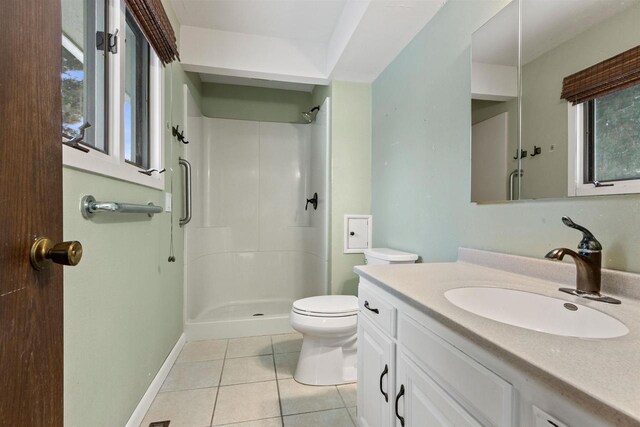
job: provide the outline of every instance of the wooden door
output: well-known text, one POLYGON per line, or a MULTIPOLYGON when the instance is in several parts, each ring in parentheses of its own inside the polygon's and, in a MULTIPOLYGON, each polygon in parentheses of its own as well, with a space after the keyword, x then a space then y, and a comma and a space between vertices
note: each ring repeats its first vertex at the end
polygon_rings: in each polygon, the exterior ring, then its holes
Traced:
POLYGON ((393 425, 393 415, 392 406, 394 394, 394 344, 392 340, 381 332, 377 327, 364 316, 359 316, 358 323, 358 423, 359 427, 389 427, 393 425))
POLYGON ((37 236, 48 236, 56 243, 62 241, 62 172, 60 79, 61 65, 61 21, 60 0, 1 0, 0 6, 0 173, 0 426, 63 426, 63 357, 62 266, 55 265, 38 273, 31 267, 29 257, 31 245, 37 236))

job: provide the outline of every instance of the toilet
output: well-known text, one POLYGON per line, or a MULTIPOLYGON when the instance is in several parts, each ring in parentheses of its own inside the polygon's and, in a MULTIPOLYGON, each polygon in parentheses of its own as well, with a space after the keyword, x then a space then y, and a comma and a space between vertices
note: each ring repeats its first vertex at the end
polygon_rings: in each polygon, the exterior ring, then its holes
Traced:
POLYGON ((294 379, 300 383, 311 385, 335 385, 355 382, 357 374, 357 360, 356 355, 358 299, 354 296, 336 295, 327 295, 301 299, 294 302, 290 317, 291 326, 303 335, 303 340, 294 379))
MULTIPOLYGON (((336 385, 357 382, 357 330, 358 300, 356 296, 336 295, 326 295, 306 298, 295 301, 290 316, 291 327, 303 335, 302 346, 294 376, 297 382, 309 385, 336 385)), ((381 264, 412 263, 418 259, 417 255, 385 248, 365 249, 366 262, 370 265, 381 264)))

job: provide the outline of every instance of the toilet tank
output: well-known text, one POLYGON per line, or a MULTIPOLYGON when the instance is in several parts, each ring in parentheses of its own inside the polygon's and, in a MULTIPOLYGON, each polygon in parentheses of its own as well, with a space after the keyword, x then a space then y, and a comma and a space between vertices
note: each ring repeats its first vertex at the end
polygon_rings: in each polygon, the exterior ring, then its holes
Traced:
POLYGON ((393 264, 407 264, 414 263, 417 259, 419 255, 410 253, 387 248, 373 248, 369 249, 365 249, 364 252, 367 265, 393 264))

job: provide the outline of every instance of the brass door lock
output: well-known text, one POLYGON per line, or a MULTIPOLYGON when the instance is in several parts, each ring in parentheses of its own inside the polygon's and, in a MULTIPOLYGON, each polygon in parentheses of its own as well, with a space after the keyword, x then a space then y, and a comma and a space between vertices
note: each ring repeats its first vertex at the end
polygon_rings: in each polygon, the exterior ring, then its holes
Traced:
POLYGON ((31 248, 30 255, 30 260, 33 268, 39 271, 48 267, 52 262, 57 264, 73 266, 77 265, 81 260, 83 251, 81 243, 77 241, 63 242, 54 245, 53 241, 46 237, 39 237, 34 243, 31 248))

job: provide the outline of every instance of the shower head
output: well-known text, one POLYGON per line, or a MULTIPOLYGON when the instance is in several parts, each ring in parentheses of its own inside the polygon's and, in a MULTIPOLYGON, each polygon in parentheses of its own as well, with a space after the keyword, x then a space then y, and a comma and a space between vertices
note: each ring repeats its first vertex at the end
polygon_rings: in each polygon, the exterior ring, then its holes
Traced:
POLYGON ((320 106, 314 106, 310 111, 301 113, 302 118, 308 123, 312 123, 316 116, 318 111, 320 110, 320 106))

